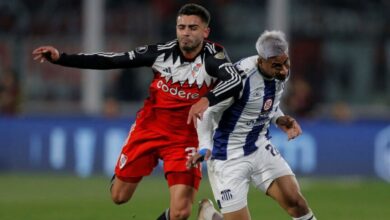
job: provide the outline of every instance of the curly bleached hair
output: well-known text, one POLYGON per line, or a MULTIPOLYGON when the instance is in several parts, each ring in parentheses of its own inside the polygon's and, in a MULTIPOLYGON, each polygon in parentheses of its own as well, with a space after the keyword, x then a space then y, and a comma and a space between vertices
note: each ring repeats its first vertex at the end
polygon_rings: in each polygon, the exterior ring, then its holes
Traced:
POLYGON ((265 59, 283 54, 288 54, 288 44, 285 38, 285 34, 281 31, 269 31, 265 30, 258 39, 256 43, 256 49, 258 53, 259 56, 265 59))

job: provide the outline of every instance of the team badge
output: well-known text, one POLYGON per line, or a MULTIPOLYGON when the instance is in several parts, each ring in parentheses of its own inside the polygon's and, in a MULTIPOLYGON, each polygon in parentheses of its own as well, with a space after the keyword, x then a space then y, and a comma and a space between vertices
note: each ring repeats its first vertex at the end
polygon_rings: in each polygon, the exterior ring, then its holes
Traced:
POLYGON ((267 99, 264 104, 263 109, 265 111, 267 111, 272 107, 273 101, 272 99, 267 99))
POLYGON ((136 48, 135 51, 140 54, 142 54, 146 52, 147 52, 148 48, 148 47, 146 44, 145 46, 141 46, 136 48))
POLYGON ((213 56, 217 59, 224 59, 225 57, 225 56, 224 52, 220 52, 216 54, 213 56))
POLYGON ((192 68, 192 75, 195 79, 199 73, 199 71, 202 65, 201 63, 197 63, 199 64, 195 64, 192 68))
POLYGON ((127 161, 127 156, 123 154, 121 154, 119 161, 119 168, 122 169, 125 165, 127 161))

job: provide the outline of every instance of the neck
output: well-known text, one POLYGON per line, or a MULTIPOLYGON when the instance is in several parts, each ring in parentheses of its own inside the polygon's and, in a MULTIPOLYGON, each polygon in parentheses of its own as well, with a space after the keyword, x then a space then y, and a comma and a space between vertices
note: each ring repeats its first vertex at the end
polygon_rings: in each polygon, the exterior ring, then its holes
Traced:
POLYGON ((258 69, 260 73, 265 79, 270 80, 274 79, 275 78, 271 75, 269 75, 263 70, 262 69, 259 65, 258 68, 258 69))

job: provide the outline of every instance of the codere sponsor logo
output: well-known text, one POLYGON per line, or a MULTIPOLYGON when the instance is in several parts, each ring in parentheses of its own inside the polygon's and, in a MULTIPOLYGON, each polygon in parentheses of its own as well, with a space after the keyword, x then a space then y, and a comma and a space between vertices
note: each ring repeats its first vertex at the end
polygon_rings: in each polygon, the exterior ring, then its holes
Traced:
POLYGON ((161 80, 160 79, 157 83, 157 87, 162 90, 162 91, 170 94, 174 96, 177 96, 184 99, 198 99, 199 97, 199 93, 185 92, 187 91, 181 90, 177 87, 170 87, 161 80))

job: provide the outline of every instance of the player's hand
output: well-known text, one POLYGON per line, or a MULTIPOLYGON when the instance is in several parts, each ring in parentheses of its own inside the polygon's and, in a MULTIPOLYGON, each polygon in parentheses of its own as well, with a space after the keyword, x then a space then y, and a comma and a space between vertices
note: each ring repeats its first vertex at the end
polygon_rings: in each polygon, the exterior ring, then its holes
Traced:
POLYGON ((295 119, 290 116, 287 115, 279 117, 276 121, 276 123, 288 136, 288 140, 289 140, 293 139, 302 134, 302 131, 300 126, 296 121, 295 119))
POLYGON ((199 164, 201 162, 209 159, 211 155, 211 151, 208 149, 203 148, 196 153, 187 160, 186 165, 187 169, 190 169, 197 166, 197 164, 199 164))
POLYGON ((206 97, 202 97, 198 102, 191 106, 191 108, 189 112, 187 120, 187 124, 191 124, 191 120, 196 128, 197 125, 197 119, 203 120, 203 114, 207 109, 209 106, 209 102, 207 98, 206 97))
POLYGON ((56 61, 60 58, 60 55, 57 49, 51 46, 42 46, 40 47, 35 49, 32 54, 34 55, 34 60, 39 60, 40 63, 43 63, 45 60, 56 61))

